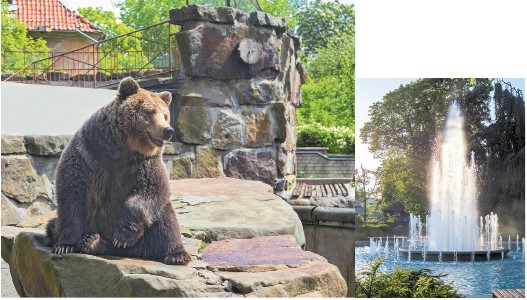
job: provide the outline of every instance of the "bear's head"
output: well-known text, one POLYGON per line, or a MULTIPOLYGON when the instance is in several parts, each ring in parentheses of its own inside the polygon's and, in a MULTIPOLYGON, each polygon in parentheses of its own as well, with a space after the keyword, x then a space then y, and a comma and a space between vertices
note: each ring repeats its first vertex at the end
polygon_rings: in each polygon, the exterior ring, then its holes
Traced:
POLYGON ((118 112, 118 116, 125 132, 127 145, 131 151, 138 152, 146 156, 151 156, 156 154, 160 148, 164 146, 165 141, 169 140, 174 133, 174 129, 170 125, 169 105, 172 99, 172 95, 168 92, 155 93, 140 88, 138 83, 132 77, 126 77, 120 83, 118 89, 118 95, 117 100, 119 104, 118 112))

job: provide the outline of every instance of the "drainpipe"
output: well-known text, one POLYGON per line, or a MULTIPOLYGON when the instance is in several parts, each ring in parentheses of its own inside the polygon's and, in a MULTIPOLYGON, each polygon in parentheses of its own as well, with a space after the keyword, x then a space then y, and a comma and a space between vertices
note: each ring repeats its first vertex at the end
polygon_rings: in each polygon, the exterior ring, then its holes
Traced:
POLYGON ((99 41, 91 37, 78 29, 74 30, 79 33, 85 37, 89 39, 95 43, 99 42, 99 41))

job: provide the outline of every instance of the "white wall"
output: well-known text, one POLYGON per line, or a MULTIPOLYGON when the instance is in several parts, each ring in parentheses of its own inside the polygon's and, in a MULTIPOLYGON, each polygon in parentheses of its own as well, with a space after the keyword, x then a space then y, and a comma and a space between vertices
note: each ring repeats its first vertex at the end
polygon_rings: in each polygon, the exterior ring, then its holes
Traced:
POLYGON ((49 86, 28 84, 1 82, 1 134, 26 135, 35 134, 50 135, 73 134, 93 112, 113 99, 116 94, 115 90, 49 86))

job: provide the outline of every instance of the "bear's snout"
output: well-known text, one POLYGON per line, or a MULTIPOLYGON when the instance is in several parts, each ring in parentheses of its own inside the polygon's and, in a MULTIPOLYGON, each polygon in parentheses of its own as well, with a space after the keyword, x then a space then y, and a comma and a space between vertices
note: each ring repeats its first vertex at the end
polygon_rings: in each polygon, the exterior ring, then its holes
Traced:
POLYGON ((175 131, 174 130, 172 127, 165 127, 163 130, 163 139, 166 140, 170 140, 175 131))

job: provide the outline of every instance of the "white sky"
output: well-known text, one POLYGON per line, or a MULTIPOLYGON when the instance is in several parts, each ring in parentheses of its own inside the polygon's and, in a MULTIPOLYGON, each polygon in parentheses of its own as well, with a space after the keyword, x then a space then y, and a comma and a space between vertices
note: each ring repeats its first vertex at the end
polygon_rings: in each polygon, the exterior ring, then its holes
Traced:
POLYGON ((87 0, 89 1, 83 0, 61 0, 61 2, 71 9, 76 10, 81 7, 101 7, 105 10, 113 11, 118 18, 119 15, 119 10, 112 5, 113 2, 117 2, 119 1, 109 0, 87 0))

